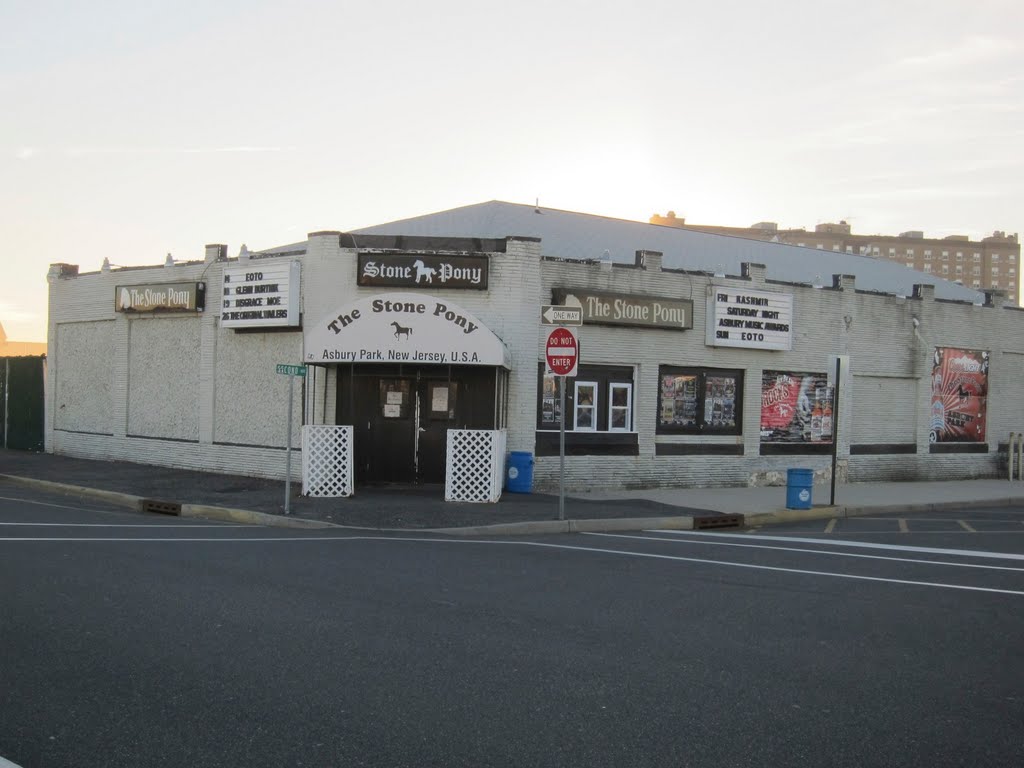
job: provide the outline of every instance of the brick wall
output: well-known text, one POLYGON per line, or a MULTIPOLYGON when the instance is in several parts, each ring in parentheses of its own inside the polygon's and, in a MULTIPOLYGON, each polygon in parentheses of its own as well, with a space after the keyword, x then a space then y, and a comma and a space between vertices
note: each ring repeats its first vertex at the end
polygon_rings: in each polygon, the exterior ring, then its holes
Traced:
MULTIPOLYGON (((540 305, 551 303, 556 287, 693 300, 694 322, 692 330, 641 330, 592 324, 581 329, 583 362, 631 367, 634 371, 633 411, 638 456, 568 456, 566 461, 567 487, 725 486, 777 480, 789 466, 811 466, 823 479, 831 463, 828 456, 762 456, 760 452, 760 382, 764 369, 825 373, 830 352, 851 356, 851 375, 844 379, 841 412, 836 415, 841 469, 852 480, 979 477, 995 476, 1006 459, 997 450, 1010 431, 1024 432, 1024 315, 1019 309, 935 301, 930 288, 908 298, 856 291, 853 279, 841 278, 828 288, 767 282, 762 268, 751 264, 747 278, 660 270, 660 258, 649 258, 646 267, 575 263, 541 258, 541 243, 532 238, 508 238, 504 253, 491 253, 489 290, 430 290, 423 295, 445 299, 470 311, 503 341, 512 357, 508 383, 508 450, 536 451, 537 379, 546 333, 539 323, 540 305), (929 448, 931 356, 936 345, 990 351, 987 453, 931 454, 929 448), (656 435, 658 372, 660 365, 715 367, 745 371, 741 436, 656 435), (705 343, 706 295, 715 285, 781 292, 794 296, 793 350, 778 352, 708 347, 705 343), (913 452, 894 455, 851 455, 851 445, 913 445, 913 452), (699 452, 683 456, 656 455, 658 444, 683 444, 699 452), (702 454, 697 446, 726 446, 742 452, 736 456, 702 454)), ((208 254, 203 262, 78 275, 76 270, 51 271, 46 449, 85 457, 114 458, 271 477, 283 477, 288 379, 273 372, 275 363, 299 363, 303 346, 300 332, 240 333, 218 326, 224 256, 208 254), (204 280, 208 285, 206 312, 182 317, 131 316, 114 312, 114 285, 204 280)), ((330 232, 311 235, 304 254, 282 258, 301 261, 303 324, 317 323, 354 301, 389 290, 356 286, 356 253, 348 236, 330 232)), ((311 369, 304 396, 296 387, 292 445, 298 446, 303 401, 307 421, 335 422, 336 367, 311 369)), ((538 457, 534 480, 540 489, 557 487, 558 457, 538 457)), ((299 477, 301 461, 293 461, 293 477, 299 477)))

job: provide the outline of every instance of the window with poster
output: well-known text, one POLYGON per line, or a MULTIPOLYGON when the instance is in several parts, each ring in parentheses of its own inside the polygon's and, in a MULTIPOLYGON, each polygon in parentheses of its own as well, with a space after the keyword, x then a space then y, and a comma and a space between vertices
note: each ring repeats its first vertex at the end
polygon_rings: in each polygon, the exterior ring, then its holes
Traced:
POLYGON ((596 415, 598 408, 598 387, 596 382, 590 381, 581 381, 577 379, 574 383, 575 391, 574 400, 575 404, 574 413, 574 431, 596 431, 597 427, 596 415))
POLYGON ((412 400, 411 393, 411 382, 407 379, 382 379, 379 383, 379 398, 378 402, 380 410, 379 415, 387 419, 404 419, 410 417, 412 400))
POLYGON ((560 424, 560 386, 565 386, 565 423, 567 454, 611 454, 636 455, 638 443, 634 427, 633 408, 634 368, 621 366, 580 365, 576 377, 558 377, 548 373, 542 362, 539 366, 539 376, 537 428, 537 451, 539 455, 557 455, 560 424))
POLYGON ((988 351, 957 348, 935 347, 933 353, 931 411, 929 436, 932 452, 954 447, 942 445, 953 443, 983 445, 986 441, 987 390, 990 355, 988 351))
POLYGON ((632 428, 632 384, 614 383, 609 383, 609 397, 608 402, 609 413, 608 417, 609 431, 629 432, 632 428))
POLYGON ((832 441, 834 417, 832 411, 833 393, 827 382, 827 374, 819 373, 765 370, 762 375, 762 398, 760 428, 760 438, 763 454, 767 445, 794 446, 796 451, 804 453, 829 452, 832 441))
POLYGON ((659 372, 658 411, 657 434, 742 434, 742 422, 743 371, 739 370, 661 366, 659 372))
POLYGON ((428 391, 429 415, 432 420, 455 420, 455 406, 457 399, 458 382, 452 381, 433 382, 428 383, 428 391))

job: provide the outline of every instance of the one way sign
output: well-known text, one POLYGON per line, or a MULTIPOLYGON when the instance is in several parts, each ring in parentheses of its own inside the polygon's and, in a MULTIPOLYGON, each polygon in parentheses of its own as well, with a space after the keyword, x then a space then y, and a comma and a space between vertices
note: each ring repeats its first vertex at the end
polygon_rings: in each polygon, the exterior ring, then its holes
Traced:
POLYGON ((580 326, 583 324, 582 319, 582 308, 578 306, 558 305, 542 305, 541 318, 541 324, 546 325, 571 326, 580 326))

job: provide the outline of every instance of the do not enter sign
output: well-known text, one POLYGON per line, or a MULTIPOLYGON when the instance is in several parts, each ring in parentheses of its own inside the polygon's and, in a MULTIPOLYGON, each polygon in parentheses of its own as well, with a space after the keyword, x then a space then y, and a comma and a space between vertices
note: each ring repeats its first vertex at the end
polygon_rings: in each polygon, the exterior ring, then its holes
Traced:
POLYGON ((576 336, 570 329, 560 327, 552 330, 547 339, 546 346, 546 363, 551 372, 558 376, 575 376, 578 360, 578 344, 576 336))

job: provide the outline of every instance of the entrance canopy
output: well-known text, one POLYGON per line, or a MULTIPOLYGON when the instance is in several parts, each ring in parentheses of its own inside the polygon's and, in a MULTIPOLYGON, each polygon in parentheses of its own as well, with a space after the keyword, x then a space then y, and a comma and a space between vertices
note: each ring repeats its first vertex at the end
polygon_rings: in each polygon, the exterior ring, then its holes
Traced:
POLYGON ((377 362, 498 366, 510 369, 510 355, 503 342, 474 316, 451 301, 415 293, 388 293, 362 299, 333 312, 305 330, 303 338, 303 358, 309 364, 377 362))

